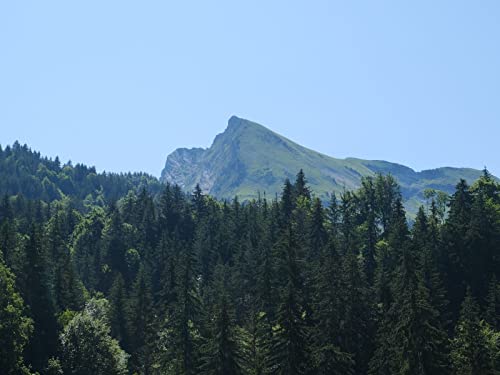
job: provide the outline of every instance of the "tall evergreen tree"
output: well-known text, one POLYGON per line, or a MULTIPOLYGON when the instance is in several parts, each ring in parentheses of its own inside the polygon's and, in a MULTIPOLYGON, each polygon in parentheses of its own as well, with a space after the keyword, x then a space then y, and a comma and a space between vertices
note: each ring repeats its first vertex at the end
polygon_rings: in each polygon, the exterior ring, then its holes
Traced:
POLYGON ((130 344, 129 348, 131 356, 131 366, 133 370, 141 374, 148 375, 153 373, 152 371, 154 363, 154 346, 156 343, 156 330, 154 325, 155 320, 151 290, 151 285, 148 273, 142 266, 134 282, 128 303, 127 330, 130 344))
POLYGON ((197 278, 197 268, 196 257, 191 246, 186 244, 180 249, 179 260, 177 270, 177 289, 175 293, 176 298, 170 314, 166 317, 164 326, 162 330, 162 352, 160 356, 162 360, 162 368, 165 373, 170 374, 186 374, 184 375, 196 374, 198 370, 200 355, 199 350, 201 335, 200 330, 201 322, 201 304, 199 292, 199 284, 197 278))
POLYGON ((472 197, 468 185, 464 179, 457 184, 455 193, 451 197, 449 205, 449 216, 443 229, 443 241, 448 255, 446 266, 446 285, 450 302, 451 311, 453 311, 453 320, 456 321, 461 302, 465 294, 465 290, 466 280, 464 280, 465 271, 467 266, 466 261, 468 250, 468 243, 466 237, 468 226, 471 219, 472 197))
POLYGON ((395 300, 389 312, 389 316, 393 319, 394 336, 391 340, 395 349, 391 368, 394 373, 407 374, 442 374, 446 372, 447 365, 446 360, 446 344, 447 336, 440 324, 438 312, 431 305, 429 292, 422 279, 415 256, 409 249, 403 250, 402 262, 399 268, 395 286, 395 300))
POLYGON ((26 246, 26 266, 25 271, 26 279, 23 294, 25 301, 29 308, 31 318, 33 319, 34 327, 33 335, 27 348, 26 357, 27 362, 32 365, 33 369, 38 370, 45 368, 48 358, 55 354, 57 342, 57 331, 56 310, 53 292, 53 288, 50 282, 50 271, 47 256, 43 242, 40 228, 35 223, 31 228, 28 242, 26 246))
POLYGON ((498 330, 500 323, 500 287, 498 283, 495 275, 493 275, 490 281, 488 290, 488 294, 486 300, 486 310, 484 315, 486 321, 493 329, 498 330))
POLYGON ((126 258, 127 246, 125 242, 126 238, 122 217, 116 205, 111 205, 108 211, 108 217, 102 232, 102 243, 101 270, 103 271, 103 275, 101 285, 99 286, 101 290, 108 291, 111 286, 112 281, 113 272, 120 272, 125 278, 127 283, 132 283, 133 279, 131 274, 128 269, 126 258))
POLYGON ((49 258, 52 260, 52 271, 54 290, 54 294, 56 305, 59 311, 63 311, 67 309, 74 310, 79 310, 83 305, 83 288, 77 276, 66 241, 64 237, 63 221, 64 219, 60 212, 56 212, 49 221, 47 228, 47 241, 49 258))
POLYGON ((294 375, 305 374, 310 366, 309 339, 309 334, 305 319, 307 318, 305 310, 302 304, 303 297, 301 293, 302 285, 302 277, 299 270, 299 266, 291 226, 282 240, 282 253, 284 258, 280 271, 285 277, 285 284, 280 293, 280 303, 277 313, 277 326, 275 330, 273 341, 272 351, 277 373, 294 375))
POLYGON ((437 218, 433 212, 428 219, 422 207, 420 207, 414 224, 412 230, 412 237, 411 248, 413 253, 417 255, 417 259, 420 264, 422 278, 425 285, 429 292, 430 303, 438 315, 439 325, 445 329, 449 329, 449 323, 448 302, 445 289, 443 284, 442 277, 439 272, 439 254, 440 240, 438 237, 437 218))
POLYGON ((296 179, 293 187, 294 195, 295 199, 299 197, 303 197, 309 199, 310 201, 311 197, 311 193, 309 188, 307 185, 307 181, 304 173, 302 169, 301 168, 296 177, 296 179))
POLYGON ((242 339, 238 332, 234 317, 234 312, 230 305, 227 290, 227 276, 223 265, 219 265, 214 283, 215 294, 217 295, 214 306, 209 306, 210 314, 208 325, 208 334, 203 343, 200 370, 201 374, 216 375, 238 375, 243 373, 244 360, 241 345, 242 339))
POLYGON ((128 309, 128 302, 127 293, 124 280, 121 274, 117 273, 111 287, 109 297, 110 307, 109 316, 111 335, 118 340, 122 347, 128 348, 129 346, 127 325, 128 309))
POLYGON ((102 208, 95 207, 88 213, 82 219, 74 228, 72 246, 73 260, 78 276, 88 290, 96 290, 101 283, 102 267, 105 264, 104 259, 103 248, 101 245, 102 233, 104 226, 104 212, 102 208))
POLYGON ((354 362, 351 354, 347 353, 340 348, 341 338, 341 294, 340 259, 332 239, 329 246, 323 250, 315 279, 314 305, 313 306, 315 326, 312 330, 312 355, 315 368, 318 374, 352 374, 354 370, 354 362))
POLYGON ((0 252, 0 355, 0 368, 5 375, 30 374, 24 362, 23 352, 27 344, 33 329, 32 320, 27 317, 23 300, 16 289, 14 276, 7 266, 6 267, 0 252))
POLYGON ((243 356, 246 360, 244 368, 245 369, 244 373, 251 375, 260 375, 271 374, 273 369, 273 363, 271 360, 272 328, 268 318, 265 313, 261 311, 255 312, 254 308, 247 322, 246 330, 242 331, 241 345, 243 346, 243 356))
POLYGON ((355 362, 355 374, 361 374, 366 373, 372 349, 371 337, 372 325, 372 299, 369 294, 365 277, 362 271, 363 266, 358 257, 357 253, 351 250, 343 256, 341 265, 340 292, 340 312, 341 323, 339 331, 340 344, 340 348, 344 351, 352 355, 355 362))
POLYGON ((360 229, 361 234, 363 262, 364 264, 364 273, 366 277, 368 285, 373 285, 376 263, 375 256, 376 258, 376 244, 378 240, 378 224, 376 220, 377 211, 376 192, 373 180, 370 176, 369 178, 362 178, 362 187, 360 190, 360 194, 361 214, 363 218, 363 222, 360 229))
POLYGON ((324 224, 325 220, 324 210, 320 198, 315 198, 313 202, 311 217, 309 221, 309 241, 310 251, 308 252, 309 258, 314 260, 317 259, 322 252, 328 240, 328 234, 324 224))
POLYGON ((480 319, 478 306, 473 297, 470 288, 468 288, 464 301, 463 301, 459 320, 455 329, 455 335, 451 343, 452 348, 451 357, 454 373, 458 375, 483 375, 496 373, 499 369, 493 360, 497 353, 492 353, 492 349, 498 350, 498 348, 492 348, 489 344, 483 328, 484 326, 480 319))

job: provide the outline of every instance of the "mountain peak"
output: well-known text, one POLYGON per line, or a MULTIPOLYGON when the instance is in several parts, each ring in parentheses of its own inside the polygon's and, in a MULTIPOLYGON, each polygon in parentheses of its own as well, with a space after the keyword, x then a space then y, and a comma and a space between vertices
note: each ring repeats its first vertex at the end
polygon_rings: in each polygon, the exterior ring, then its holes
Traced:
POLYGON ((451 193, 460 178, 465 178, 468 182, 472 182, 481 175, 481 171, 466 169, 426 171, 418 172, 398 164, 384 161, 374 161, 350 158, 338 159, 310 150, 259 124, 233 115, 229 118, 226 130, 217 136, 209 149, 177 150, 168 156, 161 181, 175 183, 187 190, 192 190, 198 183, 205 192, 220 198, 232 198, 237 194, 241 200, 256 198, 260 192, 264 192, 269 196, 279 193, 285 178, 293 179, 300 169, 304 170, 312 189, 319 198, 328 200, 332 191, 341 194, 345 189, 350 190, 360 188, 362 176, 374 176, 378 173, 391 174, 399 181, 407 208, 414 213, 424 200, 424 190, 430 187, 451 193))
POLYGON ((245 120, 240 118, 234 115, 233 115, 229 118, 228 123, 228 127, 235 127, 241 125, 242 122, 247 120, 245 120))
POLYGON ((257 123, 233 115, 229 118, 227 127, 224 132, 218 134, 215 138, 211 148, 223 145, 229 146, 237 144, 239 141, 244 140, 247 142, 253 143, 257 138, 269 140, 276 136, 272 131, 257 123))
POLYGON ((227 127, 225 132, 228 132, 232 133, 240 131, 245 129, 250 122, 247 120, 238 117, 233 115, 229 118, 227 127))
POLYGON ((242 118, 241 118, 234 115, 230 117, 228 121, 228 125, 226 130, 250 130, 248 129, 271 131, 265 127, 264 126, 252 121, 242 118))

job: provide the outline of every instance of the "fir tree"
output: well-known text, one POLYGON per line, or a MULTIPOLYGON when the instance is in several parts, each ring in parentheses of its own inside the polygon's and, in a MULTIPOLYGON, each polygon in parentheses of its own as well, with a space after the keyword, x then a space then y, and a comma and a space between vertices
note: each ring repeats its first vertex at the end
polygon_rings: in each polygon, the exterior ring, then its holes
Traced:
POLYGON ((30 374, 24 363, 23 352, 27 344, 33 329, 32 320, 27 317, 23 300, 16 289, 14 276, 4 262, 0 253, 0 356, 0 368, 5 375, 30 374))
POLYGON ((264 312, 258 311, 256 313, 254 308, 248 320, 246 329, 240 334, 241 338, 241 346, 243 346, 243 357, 246 358, 245 370, 244 372, 249 375, 262 375, 271 374, 273 369, 273 363, 271 360, 272 328, 268 318, 264 312))
POLYGON ((128 304, 127 294, 124 280, 121 274, 117 273, 110 290, 109 298, 110 306, 109 317, 111 333, 112 336, 117 339, 121 346, 127 348, 129 343, 127 332, 127 321, 126 321, 128 314, 127 308, 128 304))
POLYGON ((500 289, 495 275, 493 275, 489 284, 488 292, 486 302, 485 320, 493 329, 498 330, 500 323, 500 289))
POLYGON ((216 299, 214 306, 207 307, 211 311, 208 323, 208 334, 202 347, 202 352, 200 369, 200 373, 211 375, 238 375, 243 373, 244 360, 242 348, 240 347, 242 339, 234 320, 234 312, 229 303, 228 293, 226 292, 227 278, 224 266, 220 265, 216 273, 214 284, 216 299))
POLYGON ((451 357, 454 373, 458 375, 479 375, 494 374, 498 369, 493 361, 493 357, 497 353, 492 353, 492 349, 484 333, 483 327, 479 315, 479 308, 472 295, 470 288, 468 288, 464 301, 463 301, 459 320, 455 329, 455 335, 451 343, 452 348, 451 357))
POLYGON ((320 264, 315 280, 314 317, 315 325, 312 330, 313 346, 312 354, 314 365, 318 374, 352 374, 354 370, 354 362, 351 355, 347 353, 340 348, 341 311, 340 288, 340 259, 334 245, 332 240, 330 245, 322 251, 320 264))
POLYGON ((305 175, 302 169, 301 168, 296 177, 296 178, 295 182, 293 186, 294 196, 296 200, 299 197, 303 197, 308 199, 309 201, 311 198, 311 193, 309 188, 307 185, 307 181, 305 177, 305 175))
POLYGON ((42 238, 40 229, 36 225, 32 225, 28 242, 26 248, 26 266, 25 271, 26 279, 23 293, 25 301, 29 308, 30 315, 34 323, 34 331, 26 352, 26 360, 36 370, 42 370, 46 365, 48 358, 55 354, 57 342, 57 323, 55 315, 56 311, 52 285, 50 283, 50 273, 48 262, 47 255, 42 244, 42 238))
POLYGON ((154 324, 155 319, 151 291, 151 286, 148 273, 142 266, 138 273, 131 292, 128 304, 127 329, 131 352, 131 366, 134 371, 147 375, 152 373, 152 369, 154 364, 153 358, 154 348, 156 341, 156 332, 154 324))
POLYGON ((393 323, 393 336, 390 341, 394 347, 391 368, 394 373, 403 374, 444 374, 447 367, 445 346, 447 338, 446 333, 440 325, 439 315, 430 302, 429 292, 419 273, 416 258, 409 250, 405 248, 398 272, 395 287, 395 300, 389 311, 389 316, 393 323))
POLYGON ((201 307, 199 292, 199 286, 196 279, 197 271, 196 258, 192 248, 186 244, 180 251, 177 272, 177 289, 175 292, 176 300, 170 314, 166 317, 164 327, 162 331, 162 352, 160 356, 162 359, 162 368, 165 373, 170 374, 196 374, 199 366, 199 359, 201 307))
POLYGON ((281 243, 284 259, 280 270, 283 274, 285 278, 285 285, 280 294, 280 303, 277 313, 277 325, 275 329, 272 348, 273 358, 276 368, 276 373, 293 375, 300 374, 305 374, 310 365, 309 342, 309 335, 306 323, 306 312, 302 304, 303 298, 302 293, 302 277, 299 271, 295 245, 293 241, 293 235, 290 227, 281 243))
POLYGON ((466 266, 466 258, 468 251, 468 246, 466 237, 467 229, 471 219, 472 197, 467 184, 465 180, 462 180, 457 184, 455 193, 451 196, 450 205, 449 216, 443 229, 443 239, 445 248, 448 255, 446 265, 446 284, 450 301, 450 305, 451 309, 454 313, 453 320, 456 321, 460 305, 465 293, 465 282, 464 278, 466 266))
POLYGON ((56 304, 58 311, 63 311, 67 309, 78 311, 83 305, 83 293, 82 286, 77 277, 68 247, 66 246, 66 242, 64 237, 63 222, 63 217, 58 211, 51 219, 48 224, 47 233, 48 252, 53 262, 52 269, 54 289, 54 293, 56 304))

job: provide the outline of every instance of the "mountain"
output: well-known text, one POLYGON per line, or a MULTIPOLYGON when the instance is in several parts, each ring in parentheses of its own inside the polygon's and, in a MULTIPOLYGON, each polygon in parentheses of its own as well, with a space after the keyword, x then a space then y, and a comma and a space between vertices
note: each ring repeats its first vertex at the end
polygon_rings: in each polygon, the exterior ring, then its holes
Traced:
POLYGON ((337 159, 306 148, 274 132, 259 124, 234 116, 229 119, 227 129, 216 137, 210 148, 179 148, 169 155, 161 175, 161 181, 177 184, 186 190, 192 190, 199 183, 203 191, 219 198, 232 198, 237 195, 241 200, 256 198, 260 192, 272 197, 281 191, 285 178, 294 179, 297 172, 302 168, 313 191, 323 199, 327 199, 331 192, 340 193, 345 189, 349 190, 359 188, 362 176, 373 176, 378 173, 391 174, 398 180, 408 209, 413 212, 423 200, 423 190, 430 188, 451 193, 461 177, 471 183, 481 175, 482 171, 468 168, 457 168, 447 167, 417 172, 406 166, 385 161, 373 160, 364 160, 355 158, 337 159))

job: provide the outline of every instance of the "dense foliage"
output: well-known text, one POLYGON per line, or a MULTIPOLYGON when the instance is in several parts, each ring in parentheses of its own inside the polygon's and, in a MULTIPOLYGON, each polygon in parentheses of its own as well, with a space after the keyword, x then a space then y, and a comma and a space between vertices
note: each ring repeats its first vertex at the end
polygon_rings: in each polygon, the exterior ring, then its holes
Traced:
POLYGON ((88 167, 82 164, 72 165, 71 161, 62 165, 58 157, 53 160, 41 156, 39 152, 34 152, 25 145, 21 146, 17 141, 12 146, 0 147, 0 196, 6 195, 21 195, 28 199, 43 200, 47 202, 69 197, 83 205, 97 204, 102 205, 107 201, 118 199, 123 196, 130 190, 139 190, 143 188, 152 193, 157 193, 160 189, 160 185, 156 178, 143 173, 129 173, 125 174, 107 173, 97 173, 95 167, 88 167))
MULTIPOLYGON (((23 187, 2 189, 7 193, 0 203, 0 373, 81 374, 349 374, 494 374, 500 371, 500 213, 500 187, 486 171, 471 187, 461 180, 446 206, 437 201, 438 194, 429 194, 429 205, 421 208, 411 227, 407 222, 398 186, 390 175, 364 179, 360 190, 332 197, 327 207, 311 194, 302 171, 294 182, 285 181, 280 199, 221 202, 204 195, 199 188, 187 196, 178 186, 165 185, 159 194, 133 185, 124 195, 122 184, 101 175, 102 200, 97 204, 87 199, 86 183, 99 175, 89 172, 83 180, 71 179, 74 191, 61 190, 60 196, 29 195, 23 187)), ((66 167, 76 174, 77 168, 66 166, 53 176, 57 187, 66 167)), ((3 169, 4 182, 16 180, 3 169)))

